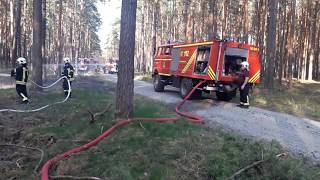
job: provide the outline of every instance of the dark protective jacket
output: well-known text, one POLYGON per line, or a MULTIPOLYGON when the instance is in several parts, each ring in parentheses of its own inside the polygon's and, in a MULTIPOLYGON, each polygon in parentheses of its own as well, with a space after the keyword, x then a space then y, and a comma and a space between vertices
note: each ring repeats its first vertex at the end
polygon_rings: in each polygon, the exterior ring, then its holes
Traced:
POLYGON ((11 71, 11 76, 15 76, 16 82, 16 84, 22 85, 26 85, 28 80, 29 72, 29 71, 26 64, 18 66, 16 69, 15 69, 11 71))
POLYGON ((247 76, 248 78, 249 76, 249 71, 245 69, 246 70, 241 71, 241 73, 240 73, 238 78, 239 78, 238 82, 239 81, 238 83, 240 83, 237 85, 241 86, 244 82, 247 76))
POLYGON ((70 81, 73 81, 74 79, 74 70, 73 66, 69 63, 66 63, 64 67, 64 71, 63 71, 62 75, 67 77, 70 81))

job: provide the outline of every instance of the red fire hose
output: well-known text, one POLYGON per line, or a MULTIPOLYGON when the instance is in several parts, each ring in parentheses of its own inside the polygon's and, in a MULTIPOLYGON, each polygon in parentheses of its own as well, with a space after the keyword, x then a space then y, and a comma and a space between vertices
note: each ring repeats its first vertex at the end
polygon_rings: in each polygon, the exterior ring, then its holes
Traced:
MULTIPOLYGON (((115 130, 130 123, 138 121, 143 121, 152 122, 163 123, 176 121, 179 119, 177 118, 135 118, 133 119, 121 120, 95 139, 88 143, 79 147, 77 147, 62 154, 59 154, 47 161, 41 170, 41 180, 49 180, 49 171, 50 167, 54 165, 57 162, 75 154, 80 152, 85 151, 101 142, 103 140, 107 137, 115 130)), ((200 117, 190 114, 192 113, 180 112, 180 109, 187 100, 199 86, 205 82, 205 80, 200 82, 190 91, 190 92, 184 99, 181 103, 179 103, 175 110, 178 114, 182 116, 187 117, 190 122, 200 124, 204 123, 203 119, 200 117)))

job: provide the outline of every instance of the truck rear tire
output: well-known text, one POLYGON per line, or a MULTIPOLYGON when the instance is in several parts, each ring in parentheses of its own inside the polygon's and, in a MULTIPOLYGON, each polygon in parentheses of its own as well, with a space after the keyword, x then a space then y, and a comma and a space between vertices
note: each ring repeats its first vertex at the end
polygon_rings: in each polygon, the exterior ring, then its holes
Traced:
MULTIPOLYGON (((180 96, 184 99, 190 92, 193 88, 193 84, 192 79, 187 78, 183 78, 181 82, 180 89, 180 96)), ((195 90, 193 94, 192 94, 190 98, 194 99, 199 98, 201 97, 202 93, 202 91, 200 90, 195 90)))
POLYGON ((164 85, 162 81, 161 80, 161 76, 157 74, 155 74, 153 78, 153 82, 154 90, 157 92, 163 92, 164 90, 164 85))
POLYGON ((232 92, 221 92, 217 91, 216 94, 217 99, 221 101, 230 101, 232 98, 234 93, 232 92))

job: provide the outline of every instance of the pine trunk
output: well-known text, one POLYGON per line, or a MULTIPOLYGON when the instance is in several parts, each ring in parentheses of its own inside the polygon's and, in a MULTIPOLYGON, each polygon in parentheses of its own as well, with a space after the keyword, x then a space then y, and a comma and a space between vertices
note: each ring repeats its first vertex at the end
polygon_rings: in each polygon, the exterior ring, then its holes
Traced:
POLYGON ((32 55, 32 62, 33 66, 32 71, 32 78, 37 84, 42 85, 42 51, 41 46, 42 42, 41 40, 42 34, 41 34, 42 14, 42 0, 34 0, 33 3, 33 36, 32 55))
POLYGON ((276 45, 276 32, 277 18, 278 4, 278 0, 269 0, 268 3, 269 13, 267 21, 267 47, 266 51, 267 67, 267 72, 265 86, 267 88, 272 89, 274 88, 274 84, 273 77, 274 79, 275 70, 274 72, 275 67, 276 51, 275 53, 276 45))
POLYGON ((134 62, 135 42, 136 16, 137 0, 122 0, 121 17, 121 30, 120 35, 119 58, 119 67, 117 87, 116 94, 116 117, 129 118, 133 117, 133 108, 134 86, 134 62))

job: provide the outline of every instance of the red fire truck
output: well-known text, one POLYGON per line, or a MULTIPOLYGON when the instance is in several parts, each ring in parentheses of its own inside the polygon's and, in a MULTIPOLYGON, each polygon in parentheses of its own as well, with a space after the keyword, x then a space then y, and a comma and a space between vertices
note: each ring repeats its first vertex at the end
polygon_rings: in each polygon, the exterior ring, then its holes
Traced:
POLYGON ((236 91, 238 87, 237 80, 237 76, 240 71, 242 61, 248 61, 250 66, 249 71, 250 72, 249 83, 254 84, 260 83, 260 71, 261 67, 259 55, 259 49, 255 46, 248 44, 243 44, 238 42, 223 40, 215 40, 210 42, 203 42, 188 44, 170 44, 162 45, 158 47, 154 58, 153 79, 154 90, 157 92, 163 92, 166 85, 170 85, 179 88, 181 97, 184 98, 199 81, 204 80, 208 80, 194 92, 193 97, 201 96, 202 92, 213 93, 215 92, 218 99, 227 101, 232 99, 236 95, 236 91))

